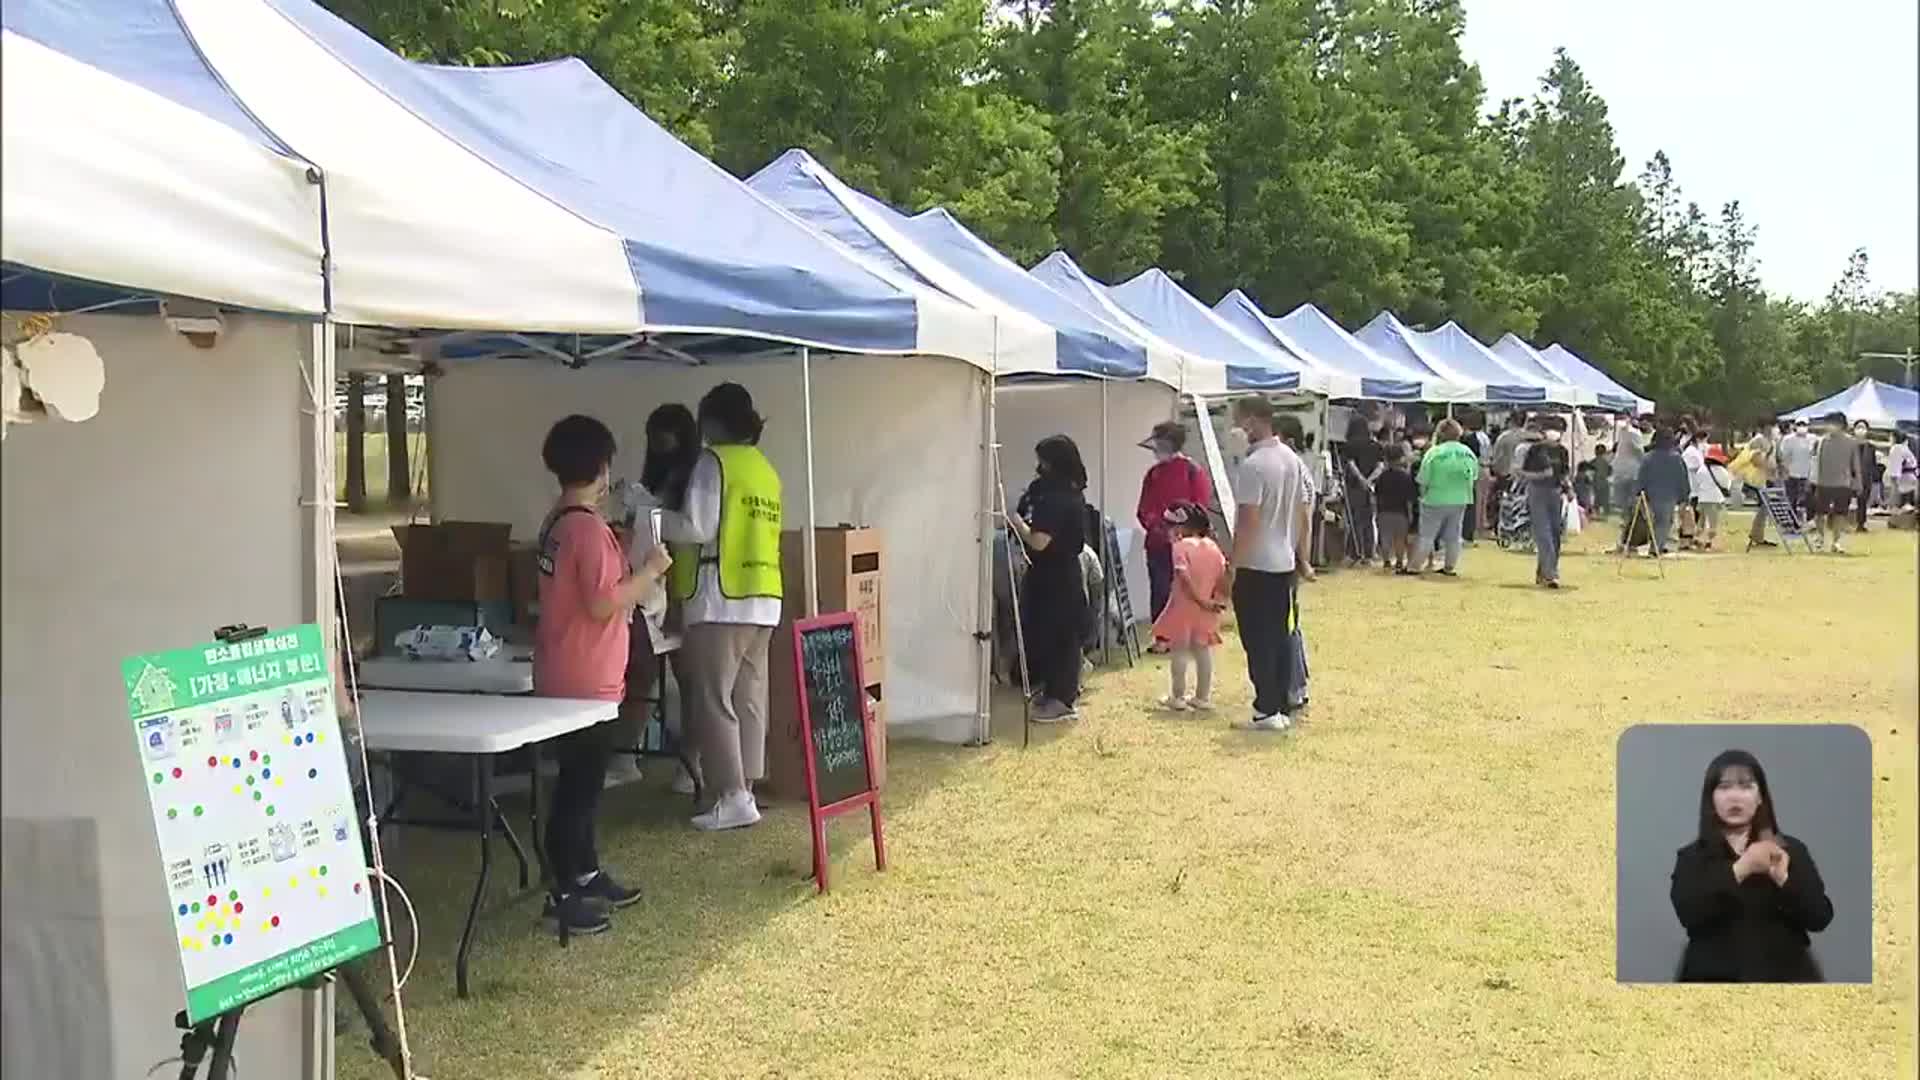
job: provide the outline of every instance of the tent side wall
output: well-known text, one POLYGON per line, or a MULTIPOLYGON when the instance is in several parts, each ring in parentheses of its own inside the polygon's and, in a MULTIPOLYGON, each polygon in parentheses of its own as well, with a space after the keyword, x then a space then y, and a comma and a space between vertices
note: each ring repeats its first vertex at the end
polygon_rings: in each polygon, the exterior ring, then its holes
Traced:
MULTIPOLYGON (((1127 585, 1138 617, 1148 619, 1149 594, 1142 534, 1135 516, 1143 478, 1153 463, 1152 455, 1138 445, 1156 424, 1174 417, 1177 396, 1172 388, 1153 383, 1110 381, 1106 384, 1107 406, 1106 476, 1101 473, 1101 383, 1091 380, 1004 384, 996 388, 996 425, 1007 505, 1013 508, 1035 473, 1034 445, 1055 433, 1069 435, 1080 449, 1090 480, 1088 499, 1097 503, 1104 493, 1106 513, 1114 520, 1124 555, 1127 585)), ((1190 432, 1188 455, 1201 460, 1198 432, 1190 432)))
MULTIPOLYGON (((128 655, 208 641, 215 627, 240 622, 278 626, 303 621, 309 580, 301 479, 308 451, 300 417, 306 398, 300 366, 313 338, 309 323, 234 315, 214 350, 198 350, 153 317, 76 316, 59 327, 90 338, 105 362, 106 382, 99 415, 79 425, 47 420, 11 429, 0 447, 0 580, 6 598, 0 646, 0 701, 4 701, 5 933, 4 1047, 0 1071, 24 1077, 138 1076, 179 1049, 172 1015, 184 1004, 168 897, 158 861, 141 763, 129 733, 119 662, 128 655)), ((302 1076, 302 996, 289 992, 248 1011, 237 1052, 247 1074, 264 1080, 302 1076)))
MULTIPOLYGON (((978 510, 984 373, 956 361, 919 357, 814 356, 812 365, 818 521, 821 525, 870 524, 882 533, 885 695, 889 727, 958 743, 974 736, 977 688, 975 629, 979 585, 978 510)), ((762 445, 784 480, 786 528, 804 527, 805 476, 799 364, 781 360, 698 369, 609 363, 572 372, 547 364, 502 361, 459 364, 430 381, 431 492, 435 519, 510 522, 517 541, 534 538, 556 491, 540 460, 540 444, 552 422, 575 411, 599 417, 612 429, 620 446, 615 478, 637 478, 643 456, 645 418, 659 404, 679 401, 691 408, 716 383, 733 380, 748 388, 768 423, 762 445)))

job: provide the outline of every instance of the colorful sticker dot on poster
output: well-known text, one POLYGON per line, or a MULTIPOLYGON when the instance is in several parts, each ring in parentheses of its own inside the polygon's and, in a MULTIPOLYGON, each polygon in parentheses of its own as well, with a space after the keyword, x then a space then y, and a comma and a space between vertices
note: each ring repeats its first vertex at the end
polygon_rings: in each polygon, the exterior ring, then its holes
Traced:
POLYGON ((237 890, 230 890, 228 897, 229 900, 237 900, 238 896, 237 890))
POLYGON ((355 883, 353 890, 356 895, 362 893, 362 883, 355 883))
POLYGON ((217 947, 221 944, 221 935, 217 934, 213 934, 211 937, 211 944, 217 947))
POLYGON ((199 817, 203 815, 204 809, 202 805, 196 805, 193 810, 194 817, 199 817))
POLYGON ((275 816, 275 810, 274 806, 270 805, 266 807, 266 812, 268 816, 275 816))
POLYGON ((276 786, 284 786, 284 777, 277 777, 273 780, 276 786))
POLYGON ((232 933, 226 933, 223 938, 223 944, 232 944, 233 938, 232 933))
POLYGON ((254 801, 258 802, 263 800, 263 793, 259 791, 252 792, 254 801))
POLYGON ((328 874, 328 868, 326 865, 322 865, 319 869, 320 875, 324 877, 328 874))
POLYGON ((242 763, 238 757, 233 758, 231 763, 233 768, 240 768, 242 763))
POLYGON ((154 784, 159 784, 163 782, 164 778, 164 774, 160 772, 155 772, 152 777, 154 784))
POLYGON ((323 886, 318 889, 318 894, 321 898, 325 898, 328 894, 328 890, 323 886))
POLYGON ((250 775, 245 778, 246 785, 250 787, 255 784, 255 776, 250 775))
POLYGON ((272 760, 271 755, 267 753, 262 759, 262 764, 270 765, 272 760))
POLYGON ((261 775, 263 779, 272 777, 272 772, 270 768, 263 768, 261 775))
POLYGON ((201 909, 201 904, 197 901, 191 904, 191 912, 198 913, 201 909))
POLYGON ((208 897, 206 902, 209 908, 218 906, 218 896, 210 894, 208 897))
POLYGON ((307 775, 310 779, 317 778, 317 768, 310 768, 307 775))
POLYGON ((180 767, 175 767, 172 771, 172 776, 177 779, 182 777, 183 771, 180 767))
POLYGON ((297 888, 299 883, 297 876, 294 876, 289 878, 289 888, 297 888))
POLYGON ((233 792, 236 796, 244 793, 244 786, 238 784, 234 786, 233 792))
POLYGON ((249 752, 249 760, 258 760, 259 756, 259 751, 255 750, 249 752))
POLYGON ((261 890, 261 896, 263 899, 271 897, 271 889, 267 887, 263 887, 261 890))
POLYGON ((280 918, 276 915, 271 918, 270 922, 271 926, 277 928, 280 924, 280 918))
POLYGON ((214 767, 218 765, 218 758, 211 756, 207 759, 207 763, 210 767, 214 767))
POLYGON ((170 820, 177 819, 178 814, 178 810, 174 808, 168 808, 167 815, 170 820))
POLYGON ((183 916, 187 915, 189 911, 188 905, 184 904, 178 905, 177 911, 178 915, 183 916))

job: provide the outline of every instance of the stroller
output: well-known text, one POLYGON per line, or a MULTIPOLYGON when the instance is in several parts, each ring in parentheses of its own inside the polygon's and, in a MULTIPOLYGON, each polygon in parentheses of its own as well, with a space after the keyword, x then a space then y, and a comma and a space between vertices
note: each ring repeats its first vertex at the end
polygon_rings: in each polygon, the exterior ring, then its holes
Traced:
POLYGON ((1533 544, 1529 507, 1524 484, 1519 481, 1509 481, 1506 488, 1500 493, 1497 529, 1497 542, 1502 549, 1522 552, 1532 552, 1533 544))

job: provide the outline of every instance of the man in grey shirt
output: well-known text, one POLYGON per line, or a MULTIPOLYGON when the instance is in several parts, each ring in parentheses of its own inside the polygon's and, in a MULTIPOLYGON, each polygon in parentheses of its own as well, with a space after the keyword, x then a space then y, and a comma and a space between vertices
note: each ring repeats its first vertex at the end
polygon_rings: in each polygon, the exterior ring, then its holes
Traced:
POLYGON ((1830 552, 1844 554, 1841 538, 1847 527, 1852 499, 1860 486, 1859 443, 1848 433, 1847 419, 1843 413, 1833 413, 1824 418, 1826 430, 1813 457, 1814 501, 1822 530, 1829 538, 1830 552))
POLYGON ((1806 420, 1797 420, 1790 433, 1779 439, 1777 453, 1789 502, 1812 520, 1820 512, 1811 499, 1816 441, 1806 420))
POLYGON ((1291 728, 1290 684, 1293 670, 1292 611, 1295 578, 1311 581, 1314 575, 1308 552, 1311 501, 1304 466, 1295 453, 1275 434, 1273 403, 1262 397, 1248 397, 1234 403, 1234 426, 1245 433, 1250 449, 1233 484, 1235 522, 1226 577, 1255 695, 1251 729, 1284 733, 1291 728))

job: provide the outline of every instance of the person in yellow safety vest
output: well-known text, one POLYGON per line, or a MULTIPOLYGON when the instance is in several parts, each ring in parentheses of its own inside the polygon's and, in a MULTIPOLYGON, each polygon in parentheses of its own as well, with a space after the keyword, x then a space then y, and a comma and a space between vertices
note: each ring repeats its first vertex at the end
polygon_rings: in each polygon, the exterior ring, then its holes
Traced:
POLYGON ((781 568, 782 490, 779 474, 757 446, 765 423, 746 388, 726 382, 707 392, 696 412, 706 446, 689 480, 683 512, 663 512, 662 529, 674 560, 668 576, 670 593, 683 604, 685 632, 681 653, 688 684, 682 690, 689 737, 700 758, 704 797, 712 801, 692 818, 695 827, 707 831, 748 827, 761 819, 750 785, 765 776, 770 641, 782 614, 783 586, 781 568))

